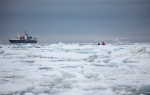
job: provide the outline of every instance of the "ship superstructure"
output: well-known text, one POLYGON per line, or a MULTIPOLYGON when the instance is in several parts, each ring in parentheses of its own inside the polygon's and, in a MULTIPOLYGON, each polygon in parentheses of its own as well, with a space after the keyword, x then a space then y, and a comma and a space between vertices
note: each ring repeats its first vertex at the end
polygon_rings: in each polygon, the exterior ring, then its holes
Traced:
POLYGON ((8 41, 10 41, 10 43, 36 43, 37 42, 37 38, 33 38, 30 36, 28 36, 28 33, 27 35, 25 30, 25 36, 20 36, 19 33, 19 31, 17 35, 12 35, 12 39, 8 41))

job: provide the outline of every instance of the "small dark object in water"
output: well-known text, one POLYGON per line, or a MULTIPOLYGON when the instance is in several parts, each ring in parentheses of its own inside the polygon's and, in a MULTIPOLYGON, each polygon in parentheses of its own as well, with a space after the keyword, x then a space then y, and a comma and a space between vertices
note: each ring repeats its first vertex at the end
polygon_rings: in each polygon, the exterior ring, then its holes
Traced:
POLYGON ((105 45, 105 42, 102 42, 102 45, 105 45))

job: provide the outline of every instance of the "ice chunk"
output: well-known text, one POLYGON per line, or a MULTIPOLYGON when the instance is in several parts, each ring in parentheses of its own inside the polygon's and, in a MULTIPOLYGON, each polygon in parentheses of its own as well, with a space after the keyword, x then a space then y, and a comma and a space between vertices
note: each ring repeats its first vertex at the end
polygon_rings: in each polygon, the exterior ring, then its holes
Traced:
POLYGON ((96 73, 92 73, 92 71, 87 71, 82 74, 87 78, 97 78, 98 76, 98 74, 96 73))
POLYGON ((128 59, 130 58, 127 58, 125 59, 121 62, 126 63, 138 63, 140 61, 133 61, 128 59))
POLYGON ((133 48, 135 47, 130 47, 130 52, 134 54, 141 53, 145 53, 146 51, 146 47, 145 46, 143 47, 142 45, 141 47, 137 47, 133 48))
POLYGON ((62 71, 61 70, 62 77, 65 78, 75 78, 76 76, 76 75, 70 72, 62 71))

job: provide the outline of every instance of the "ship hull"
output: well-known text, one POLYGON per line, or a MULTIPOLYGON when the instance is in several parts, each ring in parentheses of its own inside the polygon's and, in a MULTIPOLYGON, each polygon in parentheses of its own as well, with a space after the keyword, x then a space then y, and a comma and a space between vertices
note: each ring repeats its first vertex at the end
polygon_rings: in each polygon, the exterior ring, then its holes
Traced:
POLYGON ((37 41, 33 40, 26 40, 28 41, 24 40, 9 40, 10 43, 37 43, 37 41))

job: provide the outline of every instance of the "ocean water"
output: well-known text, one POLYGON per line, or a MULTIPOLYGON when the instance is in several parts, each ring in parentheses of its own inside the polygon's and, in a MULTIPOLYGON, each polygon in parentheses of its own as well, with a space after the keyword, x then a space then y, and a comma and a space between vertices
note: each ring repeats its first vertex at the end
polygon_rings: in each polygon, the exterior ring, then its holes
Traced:
POLYGON ((68 44, 62 43, 56 44, 43 45, 37 44, 29 44, 17 45, 13 44, 7 45, 0 45, 0 95, 144 95, 150 93, 150 43, 144 43, 125 45, 118 45, 108 44, 104 46, 100 45, 100 46, 90 43, 83 44, 75 43, 68 44))

